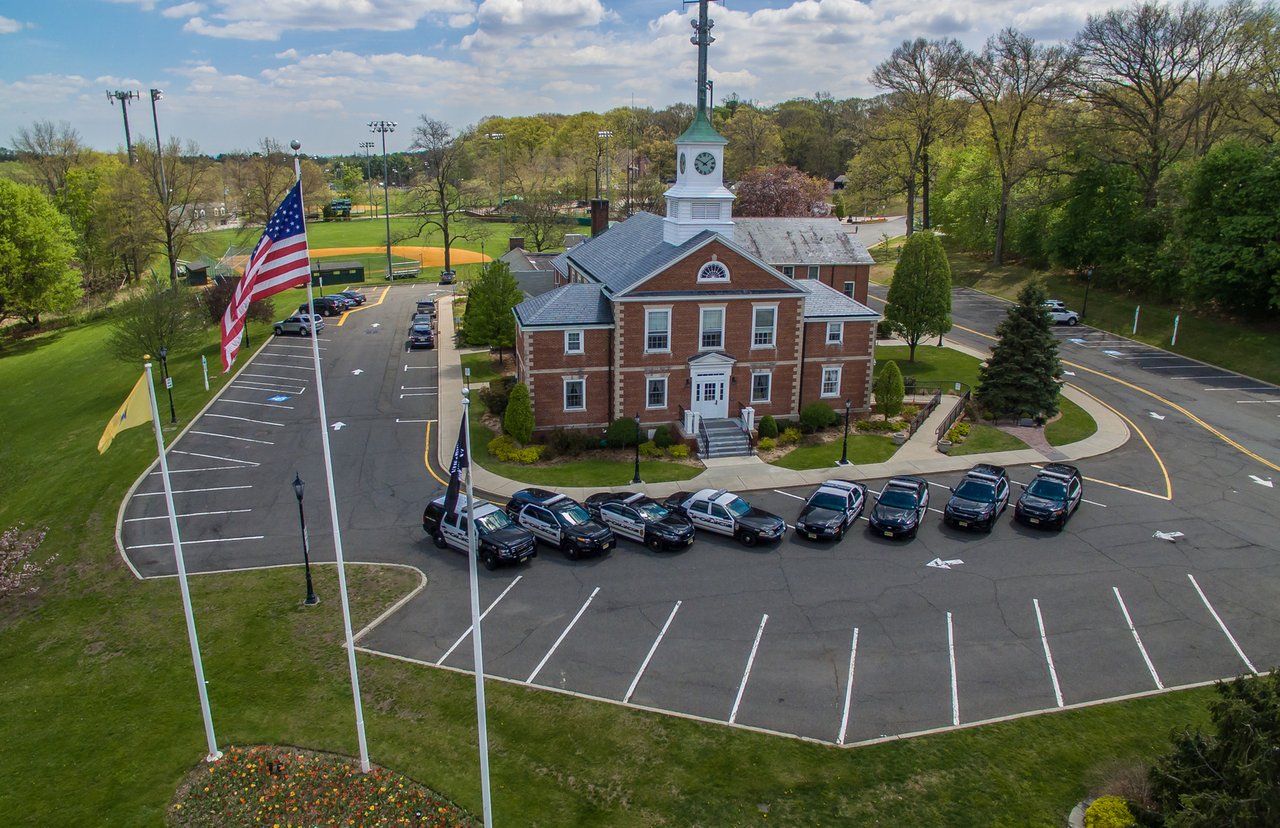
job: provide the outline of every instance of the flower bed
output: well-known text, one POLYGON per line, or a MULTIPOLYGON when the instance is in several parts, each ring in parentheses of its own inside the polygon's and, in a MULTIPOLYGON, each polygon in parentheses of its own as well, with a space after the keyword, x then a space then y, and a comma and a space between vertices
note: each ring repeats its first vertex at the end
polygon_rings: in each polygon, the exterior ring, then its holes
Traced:
POLYGON ((376 826, 420 826, 424 828, 449 828, 478 825, 464 811, 420 784, 377 766, 368 774, 361 773, 355 759, 294 748, 254 746, 229 748, 220 761, 200 766, 186 776, 167 812, 166 823, 171 826, 376 826))

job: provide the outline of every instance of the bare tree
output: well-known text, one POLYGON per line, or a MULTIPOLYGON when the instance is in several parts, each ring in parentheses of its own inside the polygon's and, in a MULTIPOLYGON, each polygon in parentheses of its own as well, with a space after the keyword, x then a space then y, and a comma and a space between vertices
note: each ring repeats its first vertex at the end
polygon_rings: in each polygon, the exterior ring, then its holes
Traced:
POLYGON ((48 195, 56 196, 63 190, 68 172, 81 163, 86 149, 77 131, 66 120, 55 125, 51 120, 38 120, 29 127, 20 127, 12 139, 14 149, 22 161, 26 163, 48 195))
POLYGON ((470 165, 466 142, 470 132, 465 131, 455 136, 447 123, 422 114, 419 124, 413 128, 412 149, 421 151, 426 175, 409 193, 411 211, 418 216, 417 227, 404 238, 418 237, 426 228, 439 229, 443 239, 445 271, 451 269, 450 249, 456 241, 472 239, 473 232, 455 219, 453 214, 461 210, 464 202, 461 183, 470 165))
POLYGON ((295 181, 291 156, 277 140, 265 136, 259 141, 258 148, 241 163, 238 176, 239 192, 239 204, 244 225, 265 225, 295 181))
POLYGON ((1036 133, 1051 113, 1053 105, 1061 99, 1076 62, 1075 51, 1059 46, 1038 46, 1033 39, 1009 27, 989 39, 981 53, 966 53, 960 63, 956 77, 957 85, 974 100, 985 116, 999 180, 999 196, 992 263, 998 267, 1004 260, 1004 238, 1011 192, 1016 185, 1047 164, 1058 151, 1052 143, 1036 133))
POLYGON ((135 145, 136 167, 149 186, 144 197, 135 200, 126 207, 146 216, 156 243, 163 247, 169 267, 168 272, 170 286, 176 289, 178 260, 195 231, 200 202, 207 200, 208 167, 194 143, 190 143, 183 149, 176 138, 172 138, 159 155, 145 141, 135 145))
POLYGON ((563 210, 565 199, 557 185, 558 175, 553 163, 532 164, 525 170, 518 170, 511 176, 514 192, 520 196, 519 205, 512 208, 520 217, 519 229, 526 241, 527 248, 530 244, 537 253, 563 244, 567 216, 563 210))

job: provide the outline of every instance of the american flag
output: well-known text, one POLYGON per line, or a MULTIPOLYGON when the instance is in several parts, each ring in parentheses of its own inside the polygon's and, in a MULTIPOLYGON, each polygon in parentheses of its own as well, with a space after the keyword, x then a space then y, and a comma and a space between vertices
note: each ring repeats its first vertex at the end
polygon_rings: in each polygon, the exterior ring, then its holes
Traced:
POLYGON ((243 277, 238 283, 221 323, 221 349, 224 372, 230 371, 237 354, 250 302, 268 297, 288 288, 305 286, 310 276, 310 266, 300 187, 300 183, 296 183, 267 223, 265 231, 250 257, 243 277))

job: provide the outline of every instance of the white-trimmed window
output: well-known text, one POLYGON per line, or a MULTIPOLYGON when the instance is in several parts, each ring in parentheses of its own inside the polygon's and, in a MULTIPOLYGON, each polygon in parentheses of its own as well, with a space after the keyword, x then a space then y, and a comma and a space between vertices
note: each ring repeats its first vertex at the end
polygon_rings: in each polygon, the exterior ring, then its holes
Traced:
POLYGON ((713 260, 705 263, 700 267, 697 276, 697 282, 728 282, 730 279, 730 274, 728 269, 722 262, 713 260))
POLYGON ((691 218, 695 220, 716 220, 720 218, 721 209, 719 201, 712 201, 698 200, 691 203, 691 218))
POLYGON ((564 332, 565 340, 565 354, 581 354, 584 352, 583 339, 583 331, 579 329, 567 330, 564 332))
POLYGON ((828 322, 826 325, 826 335, 825 340, 828 345, 843 343, 843 336, 844 322, 828 322))
POLYGON ((586 409, 585 379, 579 378, 570 379, 566 378, 564 382, 564 411, 582 411, 586 409))
POLYGON ((755 305, 753 311, 752 348, 767 348, 774 347, 775 341, 777 314, 777 305, 755 305))
POLYGON ((808 279, 815 280, 820 278, 820 270, 819 266, 815 265, 810 265, 808 268, 808 279))
POLYGON ((786 265, 781 268, 784 275, 790 278, 794 278, 795 274, 795 267, 791 265, 786 265))
POLYGON ((771 372, 767 371, 753 372, 751 378, 751 401, 753 404, 758 403, 768 403, 771 399, 771 372))
POLYGON ((651 409, 663 409, 667 407, 667 379, 664 375, 663 377, 646 377, 646 408, 651 409))
POLYGON ((661 309, 647 309, 645 313, 645 352, 670 352, 670 308, 661 309))
POLYGON ((822 377, 820 391, 820 396, 824 398, 839 397, 841 386, 841 376, 842 368, 838 366, 827 366, 822 368, 822 377))
POLYGON ((855 283, 851 281, 846 281, 843 285, 843 294, 852 299, 854 297, 855 283))
POLYGON ((718 350, 724 347, 724 323, 725 311, 724 307, 702 307, 700 311, 700 350, 718 350))

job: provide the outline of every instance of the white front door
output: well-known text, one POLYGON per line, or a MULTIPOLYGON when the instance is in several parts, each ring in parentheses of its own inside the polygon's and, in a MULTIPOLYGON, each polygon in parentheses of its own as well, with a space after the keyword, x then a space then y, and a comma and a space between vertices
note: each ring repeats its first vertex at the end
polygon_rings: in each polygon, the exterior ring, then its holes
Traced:
POLYGON ((727 417, 728 406, 727 395, 728 376, 724 373, 706 374, 695 373, 692 378, 693 394, 691 409, 705 418, 717 419, 727 417))

